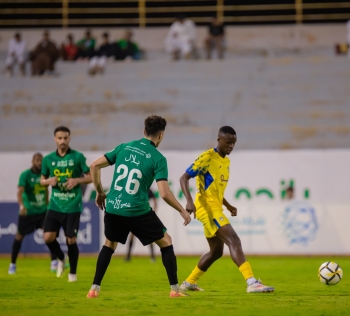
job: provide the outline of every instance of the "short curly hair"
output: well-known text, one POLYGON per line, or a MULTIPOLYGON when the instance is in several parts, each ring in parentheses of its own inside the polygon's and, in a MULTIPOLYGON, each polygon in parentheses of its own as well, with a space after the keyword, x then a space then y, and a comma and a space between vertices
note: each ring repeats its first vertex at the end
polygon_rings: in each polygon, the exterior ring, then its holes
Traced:
POLYGON ((157 135, 161 132, 164 131, 167 124, 166 120, 160 116, 153 115, 148 117, 147 117, 144 122, 145 126, 145 131, 147 136, 157 135))

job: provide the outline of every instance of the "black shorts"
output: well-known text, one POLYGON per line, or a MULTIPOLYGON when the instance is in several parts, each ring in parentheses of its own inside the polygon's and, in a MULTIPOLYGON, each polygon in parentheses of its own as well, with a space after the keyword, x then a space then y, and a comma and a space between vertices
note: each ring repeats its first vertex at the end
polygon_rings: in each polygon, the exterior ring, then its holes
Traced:
POLYGON ((31 233, 40 228, 43 228, 46 212, 41 214, 35 215, 31 215, 23 216, 19 215, 18 220, 18 233, 23 236, 31 233))
POLYGON ((47 213, 44 224, 44 232, 55 232, 59 231, 60 227, 62 227, 64 231, 66 237, 72 238, 77 236, 79 228, 80 218, 81 212, 69 213, 63 213, 51 210, 50 209, 47 213))
POLYGON ((141 242, 144 246, 153 243, 153 242, 163 238, 166 231, 165 227, 153 210, 147 213, 139 216, 131 217, 122 216, 109 213, 106 212, 104 217, 105 231, 105 235, 108 240, 125 244, 129 233, 132 232, 141 242))

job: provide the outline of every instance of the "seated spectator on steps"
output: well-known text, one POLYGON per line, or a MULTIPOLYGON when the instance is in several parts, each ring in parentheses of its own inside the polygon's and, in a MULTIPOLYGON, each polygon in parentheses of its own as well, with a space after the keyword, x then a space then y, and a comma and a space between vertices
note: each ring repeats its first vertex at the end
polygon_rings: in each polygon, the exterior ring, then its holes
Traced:
POLYGON ((132 41, 133 33, 131 30, 126 30, 125 34, 123 38, 116 42, 116 46, 115 59, 118 60, 123 60, 127 58, 128 57, 132 58, 134 60, 139 60, 141 57, 141 53, 138 46, 135 42, 132 41))
POLYGON ((10 39, 8 47, 8 53, 6 59, 6 66, 8 75, 12 76, 13 74, 13 66, 17 63, 18 63, 22 77, 23 76, 25 75, 26 49, 26 42, 21 38, 21 34, 17 32, 18 33, 15 33, 14 37, 10 39))
POLYGON ((115 51, 115 45, 109 42, 109 35, 107 32, 102 35, 103 39, 103 43, 102 44, 96 53, 96 55, 91 58, 89 62, 89 74, 92 75, 98 73, 102 74, 104 71, 106 63, 108 58, 113 57, 114 57, 115 51))
POLYGON ((171 54, 174 60, 178 60, 181 58, 189 59, 189 58, 193 57, 197 58, 196 53, 195 40, 196 42, 196 28, 195 23, 191 20, 187 19, 184 15, 180 15, 177 19, 171 26, 165 40, 165 48, 167 52, 171 54))
POLYGON ((208 32, 208 36, 205 41, 206 54, 207 58, 207 59, 211 59, 212 51, 216 48, 218 56, 219 59, 223 59, 224 47, 224 35, 225 37, 224 25, 218 21, 216 17, 213 17, 209 26, 208 32))
POLYGON ((78 59, 89 59, 95 55, 95 44, 96 42, 94 38, 92 37, 91 32, 90 30, 87 30, 84 37, 76 43, 76 44, 78 48, 78 59))
POLYGON ((45 31, 43 35, 43 40, 38 43, 35 49, 31 52, 30 57, 32 64, 32 75, 41 75, 45 73, 45 72, 49 74, 54 74, 55 69, 54 65, 57 60, 59 56, 59 53, 56 47, 55 43, 50 40, 49 32, 45 31))
POLYGON ((68 34, 67 37, 67 42, 63 43, 62 45, 61 52, 63 60, 68 61, 75 61, 78 55, 78 47, 75 45, 73 36, 72 34, 68 34))

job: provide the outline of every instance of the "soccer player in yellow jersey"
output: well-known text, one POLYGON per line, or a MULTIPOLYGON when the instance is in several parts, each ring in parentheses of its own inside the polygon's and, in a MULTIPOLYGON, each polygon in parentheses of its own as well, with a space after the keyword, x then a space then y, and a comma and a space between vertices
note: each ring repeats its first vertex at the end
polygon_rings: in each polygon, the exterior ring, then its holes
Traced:
POLYGON ((197 284, 197 280, 203 275, 214 262, 222 256, 224 244, 228 246, 232 260, 238 267, 247 283, 247 292, 274 292, 274 287, 263 285, 260 280, 255 279, 250 264, 247 260, 243 252, 240 239, 223 212, 222 204, 224 205, 233 217, 237 215, 237 209, 233 206, 224 198, 224 194, 229 178, 230 161, 227 156, 231 153, 237 140, 236 132, 232 127, 226 126, 222 126, 219 131, 217 141, 217 146, 201 154, 180 178, 181 187, 187 200, 186 209, 189 213, 193 213, 204 226, 204 233, 209 245, 210 250, 201 257, 197 265, 188 278, 181 285, 181 290, 204 291, 197 284), (189 179, 196 177, 197 192, 194 203, 189 188, 189 179))

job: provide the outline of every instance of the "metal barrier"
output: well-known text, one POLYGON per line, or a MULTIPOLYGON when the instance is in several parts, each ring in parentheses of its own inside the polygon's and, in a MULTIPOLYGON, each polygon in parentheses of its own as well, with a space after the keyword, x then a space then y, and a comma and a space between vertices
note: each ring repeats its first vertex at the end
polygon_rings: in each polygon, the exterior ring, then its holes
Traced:
POLYGON ((137 26, 142 27, 156 25, 168 25, 174 21, 174 17, 179 14, 185 14, 195 22, 199 24, 208 22, 208 17, 216 15, 218 19, 228 24, 277 23, 304 23, 316 21, 337 21, 342 22, 350 18, 350 1, 336 2, 331 1, 319 3, 307 2, 311 0, 292 0, 288 3, 272 4, 234 5, 225 3, 232 3, 231 1, 217 0, 212 1, 184 0, 169 1, 153 0, 104 0, 100 1, 90 0, 0 0, 0 27, 49 26, 65 27, 72 26, 101 26, 105 25, 126 26, 137 26))

